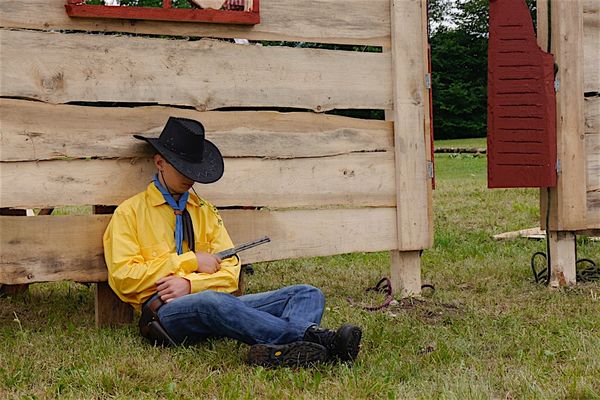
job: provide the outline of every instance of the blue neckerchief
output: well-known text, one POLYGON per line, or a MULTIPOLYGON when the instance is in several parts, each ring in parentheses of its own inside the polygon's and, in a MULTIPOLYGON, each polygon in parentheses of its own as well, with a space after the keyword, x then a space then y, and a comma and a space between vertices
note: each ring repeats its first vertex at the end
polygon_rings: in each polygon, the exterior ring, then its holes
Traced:
POLYGON ((189 192, 182 194, 179 200, 179 203, 176 202, 173 197, 168 191, 160 182, 158 178, 158 174, 156 174, 154 178, 154 183, 163 196, 165 200, 173 209, 176 217, 175 234, 175 239, 177 251, 177 254, 183 254, 183 221, 182 212, 185 210, 187 201, 189 196, 189 192))

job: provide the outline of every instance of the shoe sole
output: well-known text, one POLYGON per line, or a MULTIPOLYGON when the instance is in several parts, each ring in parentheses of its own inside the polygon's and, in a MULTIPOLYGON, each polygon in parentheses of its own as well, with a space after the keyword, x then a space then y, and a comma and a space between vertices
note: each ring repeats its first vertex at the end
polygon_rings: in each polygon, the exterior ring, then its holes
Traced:
POLYGON ((300 367, 309 366, 318 363, 323 363, 329 360, 330 356, 328 351, 325 347, 315 343, 303 341, 298 341, 287 344, 279 345, 273 345, 259 344, 251 346, 248 356, 248 363, 252 365, 258 365, 271 368, 278 367, 300 367))
POLYGON ((362 330, 357 326, 348 324, 343 326, 338 329, 337 334, 338 339, 336 347, 336 353, 341 361, 352 361, 356 359, 360 350, 360 344, 362 336, 362 330))

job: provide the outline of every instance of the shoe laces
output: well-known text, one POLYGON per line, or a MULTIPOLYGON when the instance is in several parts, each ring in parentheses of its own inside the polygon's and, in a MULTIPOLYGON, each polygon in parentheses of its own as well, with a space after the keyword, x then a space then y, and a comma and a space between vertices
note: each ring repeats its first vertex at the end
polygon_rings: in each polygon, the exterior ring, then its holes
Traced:
POLYGON ((312 341, 316 342, 326 347, 331 348, 333 347, 335 342, 336 332, 332 330, 314 326, 307 331, 307 339, 312 339, 312 341))

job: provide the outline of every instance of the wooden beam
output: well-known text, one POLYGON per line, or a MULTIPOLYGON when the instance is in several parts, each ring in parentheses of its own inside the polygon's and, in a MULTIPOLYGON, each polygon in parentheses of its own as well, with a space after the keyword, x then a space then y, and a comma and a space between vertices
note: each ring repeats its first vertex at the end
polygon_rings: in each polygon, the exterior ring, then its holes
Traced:
POLYGON ((0 284, 0 297, 9 296, 7 297, 19 296, 28 293, 29 284, 16 284, 12 285, 8 284, 0 284))
MULTIPOLYGON (((548 0, 536 0, 536 33, 538 46, 544 51, 548 52, 549 48, 550 33, 549 16, 548 0)), ((547 188, 540 188, 539 192, 540 212, 540 226, 542 229, 546 229, 546 217, 548 197, 549 196, 547 188)), ((556 201, 556 192, 549 194, 555 197, 554 202, 556 201)), ((556 220, 551 225, 556 225, 556 220)))
POLYGON ((293 41, 382 46, 389 42, 390 29, 389 12, 389 0, 352 0, 305 1, 289 0, 263 1, 260 5, 261 23, 253 27, 234 25, 220 25, 199 23, 86 19, 69 18, 64 9, 65 0, 3 0, 0 4, 0 26, 17 29, 116 32, 178 36, 228 38, 245 38, 251 40, 293 41))
MULTIPOLYGON (((358 153, 327 157, 287 159, 233 158, 225 159, 225 175, 217 182, 210 185, 195 184, 199 194, 218 206, 295 207, 308 207, 313 208, 342 205, 349 206, 395 206, 393 153, 388 152, 358 153)), ((156 170, 150 157, 137 159, 99 160, 62 160, 0 163, 0 205, 4 207, 41 208, 71 205, 99 204, 114 205, 145 189, 156 170)))
POLYGON ((434 165, 434 140, 433 136, 432 119, 433 112, 432 105, 432 82, 428 23, 429 25, 428 8, 428 0, 421 0, 421 22, 423 31, 422 44, 422 56, 424 57, 423 68, 423 87, 424 93, 423 100, 424 118, 423 127, 424 129, 423 133, 425 146, 425 153, 426 173, 427 179, 425 184, 427 201, 427 217, 428 223, 426 227, 429 235, 429 243, 426 247, 432 247, 434 242, 433 205, 434 165), (424 83, 429 80, 429 87, 424 83))
POLYGON ((396 190, 399 250, 418 250, 431 246, 433 237, 431 230, 432 212, 428 187, 432 180, 427 176, 427 148, 425 142, 425 98, 427 94, 424 74, 427 56, 424 52, 423 40, 427 40, 426 28, 423 24, 422 14, 426 12, 422 0, 393 0, 391 13, 392 29, 392 56, 394 111, 395 160, 396 168, 396 190))
POLYGON ((600 2, 593 0, 583 0, 583 36, 584 92, 589 93, 596 93, 596 96, 586 97, 584 102, 585 114, 585 126, 586 138, 585 145, 587 161, 587 224, 590 229, 600 229, 600 96, 600 68, 597 68, 600 64, 600 27, 600 2))
MULTIPOLYGON (((268 234, 272 243, 244 252, 241 260, 245 263, 302 257, 323 256, 355 252, 369 252, 391 250, 397 246, 397 233, 394 208, 350 208, 344 209, 275 211, 235 210, 222 210, 221 214, 234 243, 243 243, 268 234)), ((104 282, 108 278, 103 255, 102 235, 110 219, 109 215, 73 216, 0 217, 0 284, 17 284, 49 281, 70 280, 82 282, 104 282)))
POLYGON ((536 30, 537 42, 540 48, 544 51, 548 50, 549 31, 548 16, 548 0, 536 0, 536 30))
POLYGON ((596 0, 582 0, 583 10, 583 60, 584 80, 583 84, 585 93, 593 92, 600 93, 600 51, 598 50, 600 47, 600 1, 596 0))
POLYGON ((389 108, 392 101, 390 57, 377 53, 268 46, 241 46, 231 43, 206 39, 195 41, 132 37, 3 30, 0 36, 2 51, 2 83, 0 90, 2 96, 35 99, 51 103, 82 102, 108 102, 151 103, 190 106, 203 111, 226 107, 291 107, 323 111, 339 108, 378 109, 389 108))
POLYGON ((150 136, 158 136, 170 115, 199 120, 205 126, 207 138, 215 143, 225 157, 295 158, 319 157, 362 152, 391 151, 393 147, 393 126, 391 122, 369 120, 306 112, 287 113, 251 111, 203 112, 167 107, 92 107, 68 105, 56 105, 24 100, 0 99, 0 114, 3 120, 0 129, 0 161, 34 161, 71 158, 129 158, 153 155, 152 148, 133 138, 134 133, 150 136))
POLYGON ((95 284, 95 323, 97 328, 122 325, 131 323, 133 320, 133 308, 129 304, 125 303, 117 296, 106 282, 100 282, 95 284))
MULTIPOLYGON (((133 319, 133 309, 130 305, 123 302, 114 292, 110 287, 107 282, 98 282, 95 286, 95 319, 96 327, 116 326, 131 323, 133 319)), ((94 214, 106 214, 111 215, 116 207, 96 205, 93 208, 94 214)))
POLYGON ((400 251, 394 250, 389 253, 391 253, 391 261, 392 265, 391 274, 391 281, 393 290, 397 297, 402 298, 421 294, 421 251, 400 251))
MULTIPOLYGON (((5 296, 13 296, 20 295, 28 293, 29 285, 27 284, 17 284, 13 285, 5 284, 9 282, 0 283, 0 297, 5 296)), ((27 216, 26 210, 22 209, 0 208, 0 215, 5 216, 27 216)))
MULTIPOLYGON (((584 125, 583 68, 581 60, 583 60, 583 26, 581 1, 551 1, 552 49, 558 68, 557 78, 559 88, 556 94, 557 102, 557 156, 559 164, 557 187, 551 190, 550 230, 563 231, 575 231, 587 228, 586 166, 584 125)), ((545 203, 543 203, 541 223, 545 228, 545 203)), ((542 191, 542 200, 546 197, 542 191)))
POLYGON ((394 89, 394 107, 392 111, 386 111, 386 119, 394 121, 397 211, 398 250, 391 250, 391 284, 397 296, 404 297, 421 294, 421 259, 419 250, 432 245, 433 236, 431 179, 426 175, 426 164, 431 161, 431 153, 429 133, 428 93, 424 85, 425 76, 428 72, 427 65, 427 9, 425 1, 391 1, 392 44, 390 49, 392 53, 394 89))
POLYGON ((573 232, 568 232, 562 231, 560 232, 549 230, 550 238, 551 274, 549 283, 550 287, 556 288, 577 283, 576 282, 575 236, 573 232))

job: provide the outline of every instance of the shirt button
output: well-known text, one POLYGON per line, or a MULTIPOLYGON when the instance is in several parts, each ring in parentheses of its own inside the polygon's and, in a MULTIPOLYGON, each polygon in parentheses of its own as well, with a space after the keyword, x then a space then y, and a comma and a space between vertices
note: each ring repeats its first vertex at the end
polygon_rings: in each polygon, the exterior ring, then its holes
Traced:
POLYGON ((152 254, 153 258, 154 257, 157 255, 156 251, 153 251, 152 254))

